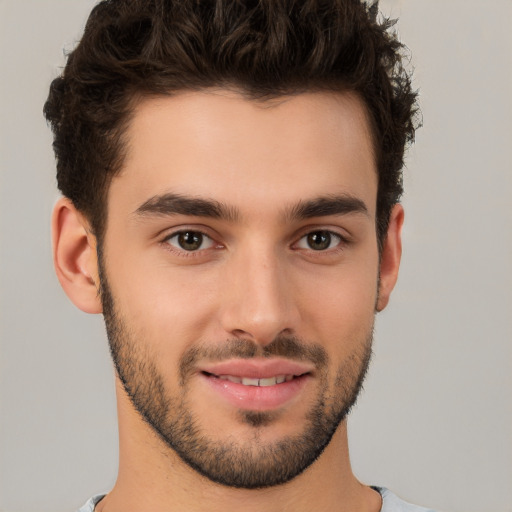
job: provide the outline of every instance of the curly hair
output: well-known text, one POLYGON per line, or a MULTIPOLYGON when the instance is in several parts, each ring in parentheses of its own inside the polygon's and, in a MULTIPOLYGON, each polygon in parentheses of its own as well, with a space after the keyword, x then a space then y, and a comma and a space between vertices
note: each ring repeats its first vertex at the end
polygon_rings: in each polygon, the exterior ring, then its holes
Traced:
POLYGON ((101 239, 106 225, 107 195, 111 179, 122 169, 125 146, 123 137, 138 99, 153 95, 168 95, 177 91, 221 87, 236 88, 248 98, 262 100, 309 91, 352 91, 362 99, 369 115, 378 173, 377 234, 380 247, 385 237, 391 210, 402 194, 402 171, 405 147, 413 140, 416 127, 417 95, 411 86, 411 75, 403 68, 404 48, 391 28, 395 23, 378 15, 378 2, 362 2, 358 0, 104 0, 96 5, 89 16, 81 42, 69 55, 63 73, 52 82, 43 113, 53 128, 58 187, 88 219, 95 234, 101 239))

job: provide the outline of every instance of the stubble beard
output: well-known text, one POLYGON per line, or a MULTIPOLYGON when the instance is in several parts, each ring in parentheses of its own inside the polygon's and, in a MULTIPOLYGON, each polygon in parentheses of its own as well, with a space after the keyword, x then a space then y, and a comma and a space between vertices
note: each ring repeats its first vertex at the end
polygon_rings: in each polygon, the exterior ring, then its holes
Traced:
POLYGON ((323 346, 302 342, 296 338, 278 338, 264 348, 248 340, 234 340, 226 343, 223 349, 215 351, 192 349, 184 353, 179 363, 180 387, 172 394, 166 389, 164 377, 157 367, 154 355, 130 329, 118 311, 100 259, 101 300, 111 354, 119 378, 135 409, 166 445, 178 455, 186 464, 211 481, 230 487, 250 489, 269 487, 286 483, 305 471, 322 453, 331 440, 339 425, 346 417, 357 400, 370 362, 373 330, 367 333, 366 339, 356 345, 360 347, 337 370, 333 385, 329 386, 327 371, 328 356, 323 346), (306 417, 304 428, 301 433, 269 443, 262 441, 261 434, 279 415, 274 412, 238 411, 238 420, 253 428, 253 437, 244 443, 228 435, 226 440, 213 439, 204 433, 199 416, 193 414, 187 395, 188 384, 194 363, 200 357, 220 357, 227 357, 278 356, 314 360, 319 381, 319 392, 306 417))

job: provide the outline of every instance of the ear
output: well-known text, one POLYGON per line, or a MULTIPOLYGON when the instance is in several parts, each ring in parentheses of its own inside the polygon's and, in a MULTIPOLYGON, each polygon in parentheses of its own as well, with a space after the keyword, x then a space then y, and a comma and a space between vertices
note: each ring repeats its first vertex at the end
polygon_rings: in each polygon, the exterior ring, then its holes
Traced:
POLYGON ((387 306, 392 291, 397 281, 402 251, 401 234, 404 218, 404 212, 403 208, 400 204, 396 204, 393 208, 391 212, 387 233, 382 250, 380 264, 379 294, 377 301, 376 310, 380 312, 387 306))
POLYGON ((99 282, 96 243, 96 239, 89 229, 89 225, 85 218, 74 206, 68 198, 61 198, 56 204, 53 211, 52 222, 53 259, 57 276, 63 289, 73 303, 80 309, 88 313, 102 313, 102 307, 99 292, 99 282))

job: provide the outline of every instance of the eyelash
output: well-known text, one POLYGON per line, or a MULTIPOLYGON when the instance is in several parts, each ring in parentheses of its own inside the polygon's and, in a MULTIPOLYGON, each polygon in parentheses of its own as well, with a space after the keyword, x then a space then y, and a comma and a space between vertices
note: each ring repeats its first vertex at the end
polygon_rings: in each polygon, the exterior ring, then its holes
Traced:
POLYGON ((308 240, 308 238, 314 235, 320 235, 324 236, 327 235, 328 239, 328 247, 324 249, 314 249, 311 247, 301 247, 301 248, 312 252, 318 254, 331 252, 339 250, 349 242, 346 239, 338 233, 327 229, 319 229, 315 230, 309 231, 299 238, 299 240, 293 245, 298 246, 303 240, 307 240, 305 244, 309 245, 312 240, 308 240), (334 242, 336 242, 333 248, 329 246, 334 242))
POLYGON ((216 245, 218 248, 222 247, 221 244, 217 244, 213 238, 206 233, 198 229, 182 229, 168 235, 162 240, 161 244, 164 245, 166 249, 171 251, 183 257, 194 257, 206 250, 211 248, 216 245), (172 239, 186 234, 201 235, 202 238, 201 245, 203 244, 205 239, 210 241, 211 245, 209 247, 195 250, 188 250, 176 246, 169 241, 172 239))
MULTIPOLYGON (((182 257, 198 257, 206 251, 213 248, 219 249, 224 248, 222 244, 216 242, 210 235, 199 229, 183 229, 171 233, 164 238, 161 243, 166 249, 182 257), (176 246, 169 241, 175 238, 186 234, 201 235, 203 238, 201 246, 205 239, 210 241, 210 246, 205 248, 201 248, 194 250, 187 250, 181 247, 176 246)), ((329 255, 333 255, 343 251, 350 242, 346 237, 335 231, 327 229, 312 229, 302 234, 298 240, 292 245, 292 249, 299 250, 304 250, 315 256, 329 255), (338 241, 335 246, 324 249, 317 249, 302 247, 296 248, 301 241, 312 235, 319 234, 327 234, 331 237, 330 244, 333 238, 338 241)))

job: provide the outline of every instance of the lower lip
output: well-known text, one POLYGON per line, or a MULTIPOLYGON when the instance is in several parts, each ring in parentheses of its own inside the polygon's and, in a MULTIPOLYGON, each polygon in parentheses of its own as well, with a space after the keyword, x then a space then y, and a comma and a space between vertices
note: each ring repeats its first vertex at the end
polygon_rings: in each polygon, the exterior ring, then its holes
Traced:
POLYGON ((290 381, 270 386, 251 386, 235 383, 212 376, 201 374, 201 376, 212 389, 230 403, 240 409, 259 411, 273 410, 283 406, 298 396, 306 385, 310 378, 308 374, 297 377, 290 381))

